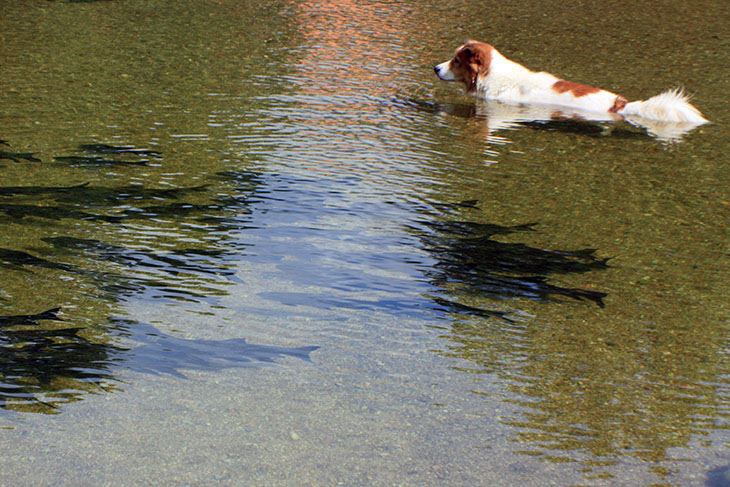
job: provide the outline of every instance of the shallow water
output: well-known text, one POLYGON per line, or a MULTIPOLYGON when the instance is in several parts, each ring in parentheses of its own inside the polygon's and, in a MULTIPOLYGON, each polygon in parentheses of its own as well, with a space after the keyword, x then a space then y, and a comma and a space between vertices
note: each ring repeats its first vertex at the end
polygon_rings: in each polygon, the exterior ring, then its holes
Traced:
POLYGON ((728 380, 730 177, 726 166, 728 7, 717 2, 641 6, 541 3, 475 9, 469 2, 308 1, 199 3, 115 1, 0 2, 2 132, 0 150, 0 404, 2 485, 723 485, 729 481, 728 380), (627 123, 529 120, 523 112, 466 98, 456 85, 439 82, 431 71, 467 36, 489 41, 518 62, 640 99, 681 83, 712 123, 670 142, 627 123), (681 15, 682 27, 662 28, 681 15))

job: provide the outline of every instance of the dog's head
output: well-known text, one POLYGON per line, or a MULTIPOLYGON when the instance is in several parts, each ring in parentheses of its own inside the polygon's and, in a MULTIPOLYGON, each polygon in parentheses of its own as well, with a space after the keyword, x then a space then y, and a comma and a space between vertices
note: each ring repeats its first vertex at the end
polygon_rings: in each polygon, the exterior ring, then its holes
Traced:
POLYGON ((462 81, 466 86, 467 93, 475 92, 477 81, 480 76, 485 77, 489 72, 493 48, 491 45, 477 41, 469 40, 460 46, 456 51, 455 56, 451 59, 434 67, 435 74, 442 80, 447 81, 462 81))

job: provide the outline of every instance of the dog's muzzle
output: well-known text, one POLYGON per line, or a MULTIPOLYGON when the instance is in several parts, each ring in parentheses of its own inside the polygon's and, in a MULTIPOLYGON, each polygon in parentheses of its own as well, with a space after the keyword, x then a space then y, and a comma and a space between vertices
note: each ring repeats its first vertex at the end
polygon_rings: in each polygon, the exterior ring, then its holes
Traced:
POLYGON ((439 78, 444 81, 454 81, 455 79, 450 69, 449 64, 450 66, 450 60, 440 64, 434 67, 434 71, 439 78))

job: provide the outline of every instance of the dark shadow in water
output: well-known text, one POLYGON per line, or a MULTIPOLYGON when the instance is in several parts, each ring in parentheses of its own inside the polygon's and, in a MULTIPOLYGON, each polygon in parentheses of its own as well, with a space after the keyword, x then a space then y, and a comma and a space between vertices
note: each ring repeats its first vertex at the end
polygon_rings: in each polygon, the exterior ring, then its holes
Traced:
POLYGON ((167 374, 184 378, 183 369, 213 371, 234 367, 257 367, 269 364, 274 364, 276 360, 292 357, 311 362, 310 353, 320 348, 316 346, 299 347, 293 348, 263 345, 249 344, 242 338, 223 340, 188 340, 165 334, 149 324, 121 321, 116 322, 117 330, 125 330, 122 334, 125 338, 141 344, 124 352, 124 366, 135 371, 156 374, 167 374))
MULTIPOLYGON (((30 153, 8 152, 0 149, 0 160, 6 159, 15 162, 19 162, 23 161, 30 162, 41 162, 41 160, 35 157, 35 153, 30 153)), ((4 140, 0 140, 0 146, 5 146, 10 147, 10 144, 4 140)))
MULTIPOLYGON (((596 258, 594 249, 568 250, 552 250, 533 247, 520 243, 501 242, 493 239, 494 235, 505 235, 533 231, 534 224, 507 226, 460 221, 421 221, 411 226, 411 230, 418 235, 424 247, 438 262, 425 272, 435 286, 447 282, 465 285, 462 289, 463 294, 498 299, 523 298, 541 301, 547 301, 557 297, 591 301, 603 308, 605 293, 595 291, 557 286, 547 281, 551 275, 578 274, 607 268, 607 259, 596 258)), ((457 305, 456 311, 464 305, 457 305)), ((485 314, 493 312, 482 310, 485 314)))
MULTIPOLYGON (((211 192, 208 185, 160 189, 134 185, 103 187, 86 183, 72 186, 18 186, 0 187, 0 224, 5 221, 27 225, 47 225, 48 221, 73 220, 84 222, 78 229, 89 228, 91 234, 111 234, 113 243, 83 237, 83 232, 72 236, 40 238, 53 248, 23 249, 0 248, 0 267, 23 271, 33 267, 59 270, 93 278, 95 283, 112 297, 123 297, 150 289, 164 289, 167 296, 172 288, 182 288, 181 292, 195 298, 202 298, 209 287, 189 282, 191 272, 206 281, 236 280, 227 261, 240 257, 246 245, 230 236, 249 227, 246 218, 250 196, 259 187, 259 173, 220 174, 222 180, 235 185, 228 197, 218 197, 220 192, 211 192), (174 246, 165 244, 164 251, 147 242, 137 243, 132 232, 121 242, 110 228, 102 232, 95 231, 94 224, 134 224, 138 221, 155 228, 161 220, 170 223, 184 222, 189 231, 178 230, 181 237, 174 246), (115 266, 85 265, 89 262, 111 263, 115 266)), ((113 156, 159 158, 159 152, 127 146, 117 146, 106 144, 79 145, 79 152, 109 157, 113 156)))
POLYGON ((220 265, 220 261, 232 253, 222 250, 198 249, 171 249, 168 254, 161 254, 148 251, 128 249, 123 247, 105 243, 94 239, 82 239, 71 237, 52 237, 41 239, 58 250, 71 251, 79 251, 96 259, 115 263, 130 267, 146 267, 177 275, 184 271, 188 271, 219 276, 233 276, 233 271, 226 269, 220 265), (196 260, 201 258, 207 261, 196 260))
POLYGON ((83 188, 87 187, 89 183, 84 183, 79 185, 65 186, 18 186, 0 187, 0 196, 9 197, 13 196, 28 195, 38 196, 43 195, 59 195, 64 193, 73 192, 83 188))
POLYGON ((614 138, 627 139, 635 139, 646 138, 645 134, 625 127, 614 125, 606 125, 596 122, 591 122, 585 120, 562 118, 551 120, 543 120, 520 122, 519 125, 535 130, 544 131, 550 131, 573 134, 590 137, 604 137, 609 136, 614 138))
POLYGON ((5 159, 10 160, 14 162, 19 162, 23 161, 30 162, 41 162, 40 159, 36 158, 34 153, 27 153, 9 152, 0 150, 0 160, 5 159))
POLYGON ((129 160, 121 160, 106 158, 99 156, 58 156, 53 158, 59 162, 66 163, 72 166, 90 166, 113 165, 118 165, 122 166, 127 165, 131 165, 144 166, 148 164, 148 160, 131 161, 129 160))
POLYGON ((708 487, 730 487, 730 466, 725 466, 713 469, 708 472, 708 478, 704 484, 708 487))
POLYGON ((17 407, 47 413, 55 413, 61 404, 77 400, 86 392, 94 392, 104 388, 104 383, 114 378, 109 369, 113 362, 114 347, 89 341, 78 334, 84 328, 50 326, 41 322, 62 322, 57 308, 33 315, 0 316, 0 403, 0 407, 17 407))
POLYGON ((287 306, 307 306, 322 309, 334 309, 338 308, 345 309, 386 312, 392 315, 419 317, 424 311, 442 313, 458 313, 486 317, 499 318, 510 322, 506 312, 487 310, 460 304, 457 302, 438 297, 432 297, 432 303, 425 305, 422 299, 411 299, 407 298, 370 300, 330 296, 319 293, 273 292, 261 292, 259 296, 287 306))
POLYGON ((70 237, 53 237, 41 239, 53 246, 55 255, 67 253, 87 259, 114 264, 114 266, 104 266, 100 272, 87 267, 76 271, 80 274, 89 278, 96 284, 102 294, 98 296, 114 300, 145 294, 150 298, 163 298, 194 301, 205 301, 212 295, 221 294, 215 287, 216 283, 226 282, 240 282, 232 269, 228 267, 227 261, 238 258, 240 254, 230 249, 200 249, 194 248, 172 249, 163 254, 152 250, 132 249, 106 243, 93 239, 82 239, 70 237))
POLYGON ((137 185, 133 186, 121 186, 109 187, 91 186, 88 182, 77 185, 67 186, 18 186, 0 187, 0 196, 8 197, 21 196, 48 196, 61 203, 80 203, 85 202, 91 205, 114 205, 133 201, 149 199, 179 199, 187 195, 204 192, 208 189, 208 185, 203 185, 188 187, 163 189, 146 187, 137 185))
POLYGON ((124 154, 132 154, 142 156, 147 156, 157 158, 161 158, 161 152, 152 150, 136 148, 135 146, 117 146, 101 143, 96 143, 92 144, 82 144, 78 146, 80 151, 89 153, 117 155, 124 154))
POLYGON ((70 219, 109 223, 121 223, 131 220, 149 219, 158 217, 179 218, 199 215, 200 220, 206 223, 220 223, 231 222, 221 213, 225 208, 220 205, 187 203, 174 201, 166 204, 144 205, 143 201, 177 200, 185 196, 207 191, 207 185, 203 185, 184 188, 161 189, 138 186, 100 187, 86 183, 67 187, 44 187, 36 186, 0 187, 0 197, 13 198, 29 197, 31 201, 0 203, 0 219, 21 220, 28 218, 51 220, 70 219), (42 204, 38 204, 38 196, 44 196, 42 204), (115 206, 124 208, 115 211, 115 206), (112 215, 103 213, 111 210, 112 215))
POLYGON ((147 165, 152 161, 161 161, 160 153, 156 151, 145 149, 140 149, 133 146, 115 146, 107 144, 84 144, 79 146, 79 151, 82 155, 64 156, 55 156, 54 160, 74 166, 103 166, 107 165, 120 166, 143 166, 147 165))
POLYGON ((230 282, 239 282, 234 273, 228 266, 227 261, 239 257, 238 253, 231 250, 202 249, 194 248, 172 249, 164 254, 151 250, 131 249, 94 240, 69 237, 49 237, 41 240, 53 246, 52 260, 21 251, 0 248, 0 267, 21 272, 29 272, 34 268, 51 269, 86 278, 96 285, 99 291, 98 298, 115 301, 145 292, 151 298, 162 298, 195 300, 205 300, 214 290, 214 284, 223 280, 230 282), (115 264, 114 266, 104 266, 100 269, 94 266, 81 266, 55 261, 69 255, 78 258, 115 264), (183 278, 186 282, 179 282, 183 278))
MULTIPOLYGON (((504 398, 518 409, 499 420, 514 431, 515 452, 550 462, 581 461, 587 478, 596 479, 609 474, 611 464, 622 464, 621 457, 632 457, 656 465, 684 460, 673 456, 672 449, 686 449, 695 435, 721 430, 727 404, 715 365, 720 362, 716 350, 694 350, 699 326, 684 327, 659 322, 626 321, 620 313, 618 318, 602 312, 594 313, 594 320, 575 318, 573 311, 552 305, 533 319, 524 319, 516 312, 487 327, 482 320, 452 320, 443 356, 463 359, 460 369, 502 380, 504 398)), ((583 300, 602 306, 606 294, 598 291, 560 286, 551 282, 562 274, 585 275, 608 268, 606 259, 597 258, 593 249, 573 250, 542 249, 519 242, 537 227, 531 224, 511 227, 478 224, 466 221, 448 221, 445 216, 414 223, 411 229, 438 263, 427 270, 432 283, 442 288, 447 301, 481 308, 481 298, 515 298, 551 302, 564 299, 583 300), (496 235, 511 235, 497 240, 496 235)), ((727 467, 709 471, 706 486, 728 485, 727 467)), ((670 468, 656 468, 654 472, 670 483, 670 468)), ((457 313, 487 316, 473 310, 460 308, 457 313)), ((519 310, 520 300, 511 307, 519 310)))
POLYGON ((59 308, 32 315, 0 316, 0 407, 20 411, 47 413, 58 413, 64 404, 82 399, 84 393, 93 393, 112 389, 116 379, 115 370, 121 367, 144 373, 163 374, 184 377, 183 370, 217 371, 226 368, 271 365, 288 356, 310 362, 310 353, 319 348, 314 346, 293 348, 250 344, 243 339, 215 340, 188 340, 165 334, 151 325, 123 320, 112 320, 109 328, 112 344, 84 338, 84 328, 59 327, 58 323, 66 323, 58 316, 59 308))
POLYGON ((498 318, 508 322, 512 322, 512 320, 509 316, 510 312, 493 310, 489 310, 472 306, 462 304, 455 301, 437 297, 432 297, 433 301, 437 305, 436 309, 446 313, 462 314, 487 318, 498 318))
MULTIPOLYGON (((215 370, 225 367, 242 367, 270 363, 288 355, 305 359, 314 348, 292 349, 247 344, 243 339, 221 340, 186 340, 167 335, 146 324, 104 319, 115 311, 113 303, 130 299, 165 299, 209 304, 226 293, 224 286, 237 281, 233 262, 241 259, 248 247, 236 234, 250 227, 248 205, 261 184, 259 172, 222 173, 213 190, 207 185, 158 189, 140 185, 106 186, 88 183, 65 186, 0 186, 0 224, 7 222, 27 228, 30 235, 36 235, 33 247, 20 240, 0 246, 0 276, 8 285, 0 299, 15 304, 15 297, 32 295, 33 289, 25 289, 23 283, 41 280, 58 283, 60 299, 73 303, 89 295, 94 299, 82 301, 92 307, 79 314, 70 306, 61 315, 56 308, 40 314, 17 314, 0 318, 0 408, 47 413, 59 412, 64 403, 82 399, 85 394, 114 388, 116 371, 120 366, 145 372, 181 376, 184 369, 215 370), (136 229, 144 228, 138 239, 136 229)), ((78 153, 58 160, 74 164, 153 163, 162 157, 158 152, 128 146, 89 144, 78 147, 78 153)))
POLYGON ((5 214, 6 218, 14 220, 20 220, 31 217, 35 218, 55 220, 67 219, 90 220, 111 223, 121 223, 122 217, 97 214, 70 208, 55 206, 42 206, 31 204, 0 204, 0 214, 5 214))
MULTIPOLYGON (((562 274, 579 274, 607 268, 607 259, 598 259, 591 249, 570 251, 540 249, 520 243, 505 243, 492 239, 497 235, 519 234, 533 231, 534 224, 504 226, 447 219, 463 210, 475 208, 478 202, 471 200, 458 203, 425 202, 418 206, 407 205, 405 209, 420 216, 405 227, 417 239, 401 245, 419 247, 429 254, 426 260, 419 256, 419 252, 395 251, 364 255, 351 255, 348 251, 328 248, 326 252, 327 263, 320 261, 323 250, 302 240, 298 248, 300 259, 287 261, 273 259, 265 262, 277 266, 287 279, 306 287, 317 286, 322 289, 312 292, 262 291, 257 296, 285 305, 329 310, 344 309, 381 312, 394 316, 422 317, 426 315, 443 317, 450 314, 494 318, 508 322, 513 320, 510 311, 490 309, 474 305, 473 298, 497 300, 512 299, 529 299, 539 301, 554 301, 560 298, 588 301, 602 307, 606 293, 557 285, 550 282, 551 277, 562 274), (408 277, 382 276, 362 272, 363 266, 386 266, 389 271, 398 271, 408 277), (338 261, 356 264, 352 267, 330 264, 338 261), (382 293, 378 297, 366 292, 363 298, 362 290, 382 293), (432 288, 422 287, 423 275, 432 288), (315 273, 309 255, 317 262, 315 273)), ((375 236, 365 244, 376 247, 381 241, 375 236)), ((360 237, 343 231, 338 238, 345 239, 360 237)), ((381 240, 384 250, 393 242, 381 240)), ((318 231, 304 229, 302 236, 318 231)), ((299 226, 286 234, 303 230, 299 226)), ((388 202, 394 206, 402 203, 388 202)))
POLYGON ((66 264, 53 262, 30 254, 26 252, 8 249, 0 248, 0 266, 16 270, 27 271, 26 266, 33 267, 37 267, 67 271, 74 271, 76 267, 66 264))

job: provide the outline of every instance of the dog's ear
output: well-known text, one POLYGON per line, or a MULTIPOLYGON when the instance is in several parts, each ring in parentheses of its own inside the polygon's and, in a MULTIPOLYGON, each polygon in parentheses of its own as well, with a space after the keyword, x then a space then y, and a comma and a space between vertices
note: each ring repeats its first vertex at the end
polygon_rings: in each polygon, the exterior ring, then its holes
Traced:
POLYGON ((485 64, 485 58, 482 52, 478 49, 467 48, 464 50, 468 52, 469 63, 480 67, 485 64))
POLYGON ((461 49, 460 52, 463 56, 464 61, 468 64, 473 65, 477 68, 481 67, 486 61, 481 50, 475 42, 471 41, 465 44, 461 49))

